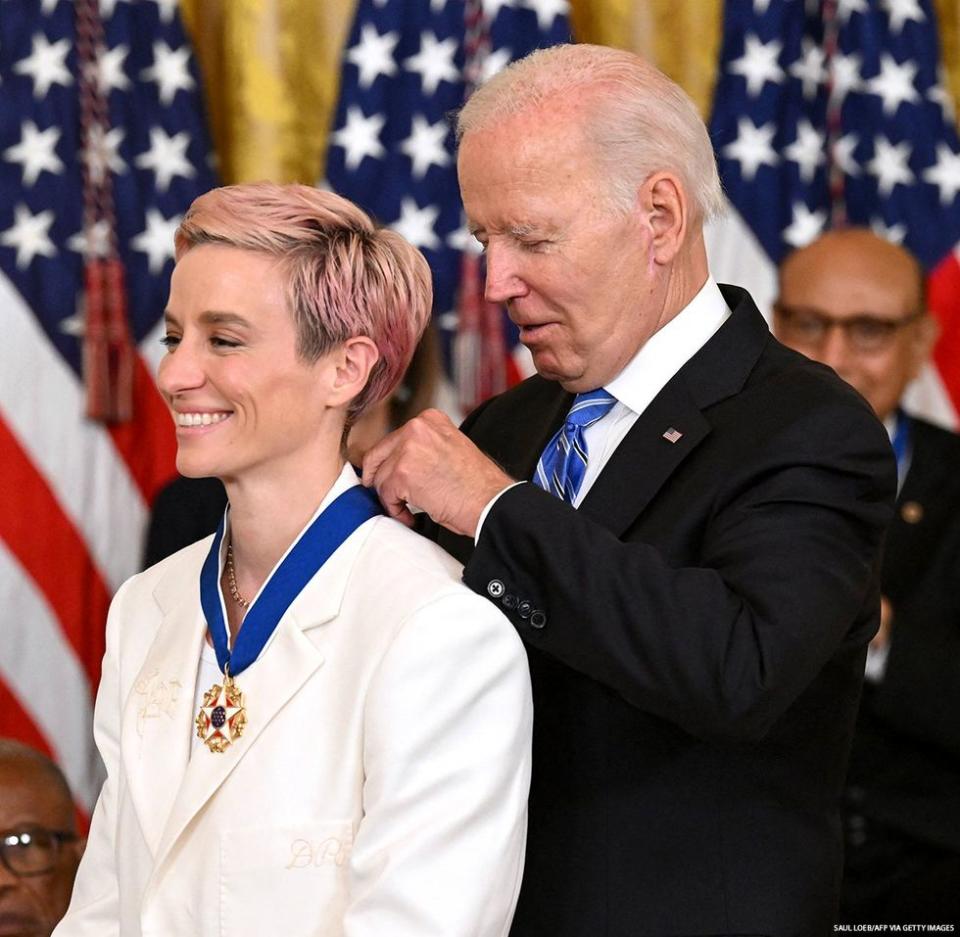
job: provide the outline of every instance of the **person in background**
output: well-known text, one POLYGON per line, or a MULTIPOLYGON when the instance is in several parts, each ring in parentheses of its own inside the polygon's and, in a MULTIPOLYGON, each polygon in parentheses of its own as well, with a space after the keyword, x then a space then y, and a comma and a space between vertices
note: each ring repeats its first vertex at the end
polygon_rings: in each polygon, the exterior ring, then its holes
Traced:
MULTIPOLYGON (((143 569, 151 566, 182 548, 212 533, 223 515, 228 500, 222 482, 216 478, 190 478, 179 476, 160 490, 152 506, 145 543, 143 569)), ((439 343, 434 325, 428 324, 401 382, 387 400, 381 401, 362 414, 350 429, 347 445, 347 459, 358 467, 366 450, 389 431, 399 426, 434 403, 441 374, 439 343)))
POLYGON ((846 858, 840 920, 852 923, 960 921, 960 584, 960 436, 905 412, 901 402, 906 386, 928 359, 938 329, 925 307, 923 268, 909 252, 865 230, 853 228, 831 232, 788 256, 782 266, 773 326, 780 341, 831 367, 863 395, 886 426, 897 458, 899 486, 895 517, 888 532, 881 578, 882 624, 871 644, 845 795, 846 858))
POLYGON ((440 526, 439 541, 465 563, 464 582, 507 613, 528 648, 536 711, 527 864, 512 933, 517 937, 744 935, 824 937, 835 919, 842 857, 839 803, 868 642, 879 617, 878 555, 895 493, 895 467, 883 428, 864 401, 831 371, 778 344, 746 291, 716 284, 709 274, 702 225, 722 204, 710 138, 692 102, 672 81, 631 52, 573 44, 539 51, 501 71, 473 93, 458 119, 458 173, 468 224, 486 252, 486 298, 504 303, 540 373, 474 411, 459 431, 441 414, 429 410, 373 447, 364 459, 364 483, 374 485, 390 512, 411 521, 407 505, 419 506, 440 526))
POLYGON ((387 398, 399 383, 430 315, 432 292, 427 261, 396 232, 376 227, 360 208, 328 191, 263 183, 214 189, 194 201, 178 228, 158 385, 177 428, 177 466, 182 474, 223 480, 230 505, 216 532, 128 580, 112 599, 95 714, 95 739, 107 770, 70 906, 55 937, 268 937, 502 937, 510 925, 523 866, 532 719, 529 676, 522 644, 503 616, 461 584, 459 566, 439 548, 390 519, 345 459, 346 430, 369 407, 387 398))
POLYGON ((15 740, 0 737, 0 934, 4 937, 48 937, 67 909, 83 844, 77 828, 75 807, 67 782, 58 766, 46 756, 15 740))

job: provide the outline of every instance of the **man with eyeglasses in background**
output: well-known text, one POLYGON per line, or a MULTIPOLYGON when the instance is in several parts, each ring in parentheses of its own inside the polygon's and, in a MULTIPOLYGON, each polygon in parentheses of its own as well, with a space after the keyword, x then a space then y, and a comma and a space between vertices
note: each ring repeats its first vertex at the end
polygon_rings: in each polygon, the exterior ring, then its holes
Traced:
POLYGON ((774 310, 775 333, 782 342, 833 369, 865 397, 888 429, 898 464, 898 507, 888 535, 881 578, 883 592, 881 626, 869 649, 866 677, 845 794, 846 863, 839 920, 849 923, 925 921, 939 923, 960 921, 960 588, 960 437, 906 413, 900 405, 903 393, 929 356, 938 328, 925 309, 923 268, 911 254, 866 230, 854 228, 831 232, 789 256, 780 269, 780 294, 774 310))
POLYGON ((0 738, 0 937, 48 937, 67 909, 83 843, 77 831, 75 809, 68 785, 60 769, 44 755, 16 741, 0 738))

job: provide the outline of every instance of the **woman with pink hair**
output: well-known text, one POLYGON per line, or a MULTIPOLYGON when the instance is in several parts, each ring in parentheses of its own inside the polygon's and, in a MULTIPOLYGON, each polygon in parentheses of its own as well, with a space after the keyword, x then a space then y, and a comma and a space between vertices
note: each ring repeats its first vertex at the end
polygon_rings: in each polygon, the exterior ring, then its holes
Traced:
POLYGON ((336 195, 301 186, 259 184, 216 189, 196 200, 178 230, 159 386, 175 421, 181 474, 221 478, 230 501, 216 535, 197 542, 123 584, 112 604, 95 719, 96 740, 107 769, 69 911, 57 937, 242 935, 412 937, 507 934, 522 871, 532 709, 526 661, 515 631, 493 606, 460 584, 460 568, 441 550, 386 516, 345 460, 345 438, 353 420, 390 394, 404 372, 431 310, 430 273, 421 255, 394 232, 377 228, 360 209, 336 195))

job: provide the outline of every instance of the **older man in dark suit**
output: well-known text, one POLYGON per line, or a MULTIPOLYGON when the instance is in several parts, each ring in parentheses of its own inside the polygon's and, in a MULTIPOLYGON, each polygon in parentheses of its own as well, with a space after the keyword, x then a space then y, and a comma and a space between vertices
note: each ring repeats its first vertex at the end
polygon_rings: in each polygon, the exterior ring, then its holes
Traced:
POLYGON ((923 268, 906 250, 859 228, 832 232, 789 256, 782 267, 774 323, 777 336, 790 346, 830 366, 864 395, 888 430, 897 457, 899 484, 896 514, 888 534, 881 579, 883 609, 881 630, 872 642, 846 791, 846 862, 840 919, 852 923, 901 922, 960 923, 960 562, 960 436, 907 413, 900 405, 905 389, 929 356, 937 328, 925 309, 923 268))
POLYGON ((839 800, 868 641, 878 626, 878 546, 890 514, 896 479, 889 441, 867 404, 833 373, 776 343, 747 293, 710 278, 701 226, 720 206, 720 191, 709 138, 693 105, 677 86, 629 52, 570 45, 532 54, 477 91, 459 117, 459 177, 469 224, 487 254, 487 299, 505 303, 540 374, 473 412, 460 432, 436 411, 424 414, 371 450, 363 474, 400 518, 416 504, 444 529, 440 541, 466 562, 464 581, 506 611, 528 647, 535 699, 534 761, 527 860, 514 937, 765 934, 822 936, 834 920, 841 864, 839 800))

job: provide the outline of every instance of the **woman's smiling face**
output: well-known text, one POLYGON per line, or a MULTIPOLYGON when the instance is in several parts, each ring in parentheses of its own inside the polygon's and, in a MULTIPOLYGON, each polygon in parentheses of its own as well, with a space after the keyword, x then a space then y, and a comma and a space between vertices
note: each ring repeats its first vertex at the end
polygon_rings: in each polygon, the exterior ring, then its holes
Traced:
POLYGON ((296 326, 289 306, 283 271, 276 258, 262 253, 207 243, 190 249, 179 261, 173 273, 166 317, 168 350, 159 367, 158 385, 171 410, 176 426, 178 444, 177 467, 182 474, 195 477, 216 476, 226 481, 282 461, 296 460, 315 443, 325 408, 325 384, 319 377, 324 358, 309 364, 298 355, 296 326))

